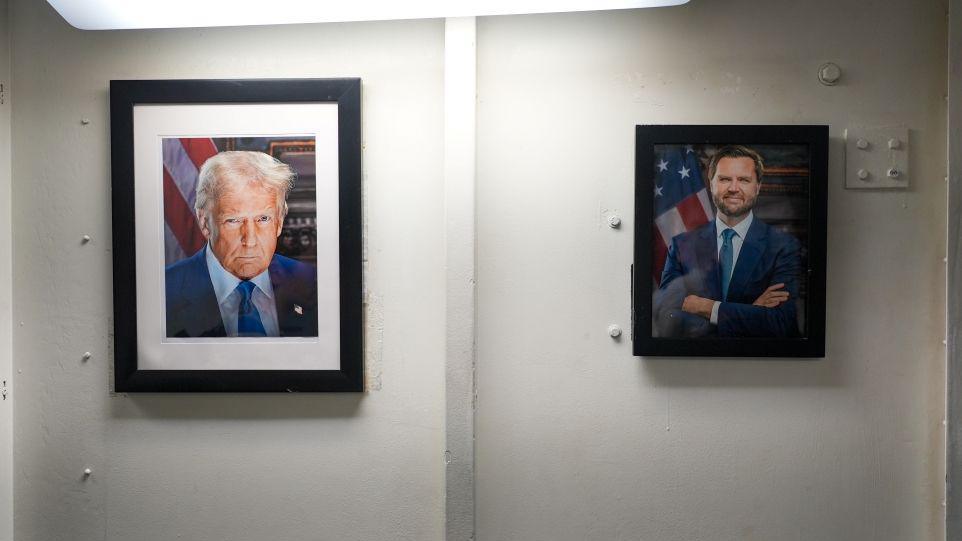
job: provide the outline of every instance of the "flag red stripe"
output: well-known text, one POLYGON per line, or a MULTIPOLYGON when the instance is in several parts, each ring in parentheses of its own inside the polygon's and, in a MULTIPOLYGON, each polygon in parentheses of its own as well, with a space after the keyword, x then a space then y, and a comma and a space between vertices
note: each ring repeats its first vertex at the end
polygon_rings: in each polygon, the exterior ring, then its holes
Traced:
POLYGON ((186 254, 192 255, 202 248, 206 241, 197 223, 192 210, 190 209, 166 168, 163 172, 164 209, 165 221, 186 254))
POLYGON ((205 161, 209 158, 217 154, 217 150, 213 142, 210 138, 180 138, 181 144, 196 167, 199 171, 205 161))
POLYGON ((695 193, 681 200, 676 207, 685 225, 686 230, 690 231, 708 222, 709 218, 706 215, 702 204, 695 193))

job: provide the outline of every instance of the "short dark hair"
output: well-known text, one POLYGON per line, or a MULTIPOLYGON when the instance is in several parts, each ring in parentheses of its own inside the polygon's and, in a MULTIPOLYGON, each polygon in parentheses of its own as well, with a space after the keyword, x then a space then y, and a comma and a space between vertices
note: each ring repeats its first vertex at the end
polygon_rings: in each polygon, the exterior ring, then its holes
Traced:
POLYGON ((724 158, 748 158, 753 159, 757 181, 761 183, 764 172, 764 163, 762 157, 755 151, 747 147, 740 145, 729 145, 721 148, 711 157, 708 169, 708 180, 711 181, 715 175, 719 161, 724 158))

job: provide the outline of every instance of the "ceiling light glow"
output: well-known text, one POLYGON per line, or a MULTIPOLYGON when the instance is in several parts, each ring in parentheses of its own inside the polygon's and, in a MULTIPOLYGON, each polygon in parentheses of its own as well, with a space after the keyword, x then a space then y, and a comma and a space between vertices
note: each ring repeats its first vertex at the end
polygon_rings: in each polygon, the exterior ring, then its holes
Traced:
POLYGON ((682 5, 689 0, 476 0, 472 1, 416 0, 399 1, 383 0, 355 0, 350 2, 319 0, 167 0, 161 2, 140 0, 46 0, 66 21, 78 29, 90 30, 237 26, 378 20, 435 18, 608 10, 682 5))

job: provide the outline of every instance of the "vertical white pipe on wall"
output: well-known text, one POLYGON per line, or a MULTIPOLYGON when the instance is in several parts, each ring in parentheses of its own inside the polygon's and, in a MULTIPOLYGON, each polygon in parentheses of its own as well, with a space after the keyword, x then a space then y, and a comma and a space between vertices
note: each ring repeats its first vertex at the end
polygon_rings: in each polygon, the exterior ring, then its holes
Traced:
POLYGON ((450 541, 466 541, 474 539, 474 437, 476 260, 475 255, 476 226, 475 209, 476 75, 476 21, 474 17, 446 18, 445 27, 444 80, 444 170, 446 297, 446 370, 445 394, 446 398, 445 509, 445 540, 450 541))
POLYGON ((13 413, 12 356, 12 262, 11 184, 10 73, 9 6, 7 0, 0 0, 0 541, 13 541, 13 413))
POLYGON ((946 468, 946 540, 951 541, 962 540, 962 0, 951 0, 949 14, 948 51, 948 182, 947 293, 947 385, 946 414, 947 426, 946 443, 947 447, 946 468))

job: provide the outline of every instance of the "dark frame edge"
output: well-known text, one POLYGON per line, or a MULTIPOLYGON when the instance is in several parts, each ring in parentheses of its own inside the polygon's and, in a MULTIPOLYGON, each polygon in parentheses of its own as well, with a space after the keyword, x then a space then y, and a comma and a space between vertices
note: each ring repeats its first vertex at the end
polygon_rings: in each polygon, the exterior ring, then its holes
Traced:
POLYGON ((635 357, 698 357, 816 359, 825 357, 825 329, 827 260, 827 215, 828 145, 829 127, 825 125, 635 125, 635 211, 632 289, 632 352, 635 357), (810 207, 809 268, 821 271, 812 273, 807 317, 808 337, 800 339, 667 339, 652 337, 650 308, 653 288, 644 269, 650 269, 652 264, 650 243, 654 225, 652 194, 642 186, 646 174, 653 169, 653 149, 655 144, 706 144, 753 140, 773 144, 805 143, 810 145, 812 165, 810 207))
POLYGON ((289 393, 312 392, 364 392, 363 299, 361 165, 361 78, 331 79, 168 80, 111 80, 109 91, 113 243, 113 331, 114 392, 183 393, 187 392, 208 393, 266 392, 289 393), (339 186, 341 277, 341 334, 339 370, 316 370, 150 371, 137 369, 136 317, 130 317, 131 305, 136 315, 135 218, 134 214, 133 111, 138 104, 217 103, 281 103, 285 102, 334 102, 338 103, 339 186), (353 222, 345 228, 344 209, 350 209, 347 215, 353 222), (125 299, 122 313, 118 299, 125 299), (341 137, 350 135, 347 146, 341 137), (345 316, 355 323, 347 326, 345 316), (353 259, 345 263, 344 254, 353 259))

